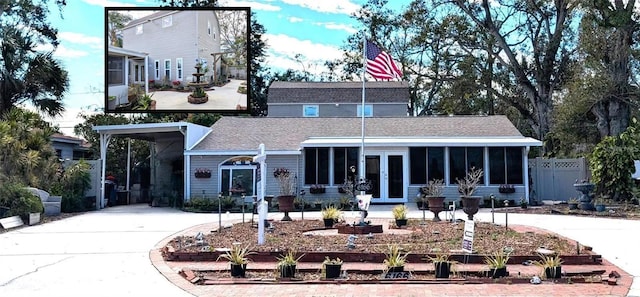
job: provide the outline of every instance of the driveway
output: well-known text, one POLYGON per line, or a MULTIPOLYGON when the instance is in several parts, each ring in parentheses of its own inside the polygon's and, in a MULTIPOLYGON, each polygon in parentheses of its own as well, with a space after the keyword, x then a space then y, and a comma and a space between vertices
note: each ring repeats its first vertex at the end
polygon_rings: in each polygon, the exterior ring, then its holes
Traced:
MULTIPOLYGON (((167 208, 152 208, 145 204, 113 207, 41 225, 24 228, 0 234, 0 296, 173 296, 192 296, 172 284, 151 265, 149 253, 157 243, 179 231, 198 224, 211 223, 214 230, 218 224, 218 214, 193 214, 167 208)), ((544 215, 509 214, 509 223, 538 226, 577 240, 582 244, 591 246, 608 260, 635 276, 635 282, 628 296, 640 296, 640 291, 637 287, 640 274, 640 259, 634 255, 637 251, 635 234, 640 228, 640 221, 544 215)), ((390 206, 373 205, 370 210, 369 218, 391 218, 390 206)), ((491 221, 491 214, 484 210, 475 216, 480 220, 491 221)), ((222 215, 223 222, 241 219, 241 214, 222 215)), ((414 218, 422 218, 422 212, 414 209, 409 215, 414 218)), ((495 214, 495 223, 504 223, 504 214, 495 214)), ((319 218, 319 212, 305 213, 305 218, 319 218)), ((281 219, 282 213, 269 213, 270 218, 281 219)), ((344 214, 349 217, 355 214, 348 211, 344 214)), ((293 213, 292 218, 298 218, 300 213, 293 213)), ((224 290, 233 290, 233 287, 224 286, 224 290)), ((456 217, 464 217, 460 211, 456 217)), ((283 286, 290 290, 292 286, 283 286)))
POLYGON ((200 104, 193 104, 189 103, 187 98, 190 92, 162 91, 154 91, 152 99, 156 100, 156 110, 173 110, 216 111, 235 111, 238 105, 246 109, 247 105, 247 94, 242 94, 237 92, 238 88, 245 80, 232 80, 223 86, 205 90, 209 97, 207 102, 200 104))

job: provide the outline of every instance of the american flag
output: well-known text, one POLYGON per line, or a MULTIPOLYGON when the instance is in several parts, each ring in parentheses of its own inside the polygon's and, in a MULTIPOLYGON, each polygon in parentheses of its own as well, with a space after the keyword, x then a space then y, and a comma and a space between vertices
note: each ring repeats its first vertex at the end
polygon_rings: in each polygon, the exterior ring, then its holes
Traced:
POLYGON ((392 79, 396 78, 401 79, 402 77, 402 73, 396 65, 390 55, 383 51, 374 43, 368 40, 366 42, 366 59, 367 57, 366 71, 376 79, 392 79))

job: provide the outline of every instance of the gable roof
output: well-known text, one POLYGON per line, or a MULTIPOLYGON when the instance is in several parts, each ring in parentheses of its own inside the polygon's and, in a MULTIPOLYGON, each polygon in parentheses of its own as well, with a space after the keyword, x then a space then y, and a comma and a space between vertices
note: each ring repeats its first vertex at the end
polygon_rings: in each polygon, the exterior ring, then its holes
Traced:
MULTIPOLYGON (((211 127, 212 131, 195 146, 193 150, 222 152, 231 151, 256 150, 259 144, 264 143, 268 151, 297 151, 307 142, 312 141, 308 146, 329 146, 333 144, 342 144, 346 146, 359 145, 361 136, 361 118, 289 118, 223 117, 211 127)), ((513 146, 522 146, 526 145, 539 146, 541 142, 523 136, 506 117, 507 116, 472 116, 426 117, 367 118, 365 122, 367 142, 377 138, 381 146, 396 141, 396 146, 400 145, 398 140, 405 140, 402 145, 407 146, 407 142, 425 145, 425 143, 447 143, 459 143, 463 145, 489 143, 489 138, 503 140, 492 144, 496 146, 503 145, 505 141, 511 141, 513 146)))
POLYGON ((173 10, 161 10, 151 14, 131 21, 124 26, 123 29, 127 29, 142 23, 144 23, 150 20, 153 20, 167 15, 177 13, 181 11, 173 10))
MULTIPOLYGON (((283 82, 275 81, 269 86, 268 97, 268 104, 279 103, 360 103, 362 100, 362 82, 283 82)), ((366 82, 365 93, 367 103, 387 103, 391 102, 400 103, 409 103, 409 82, 385 81, 377 81, 373 82, 366 82)))

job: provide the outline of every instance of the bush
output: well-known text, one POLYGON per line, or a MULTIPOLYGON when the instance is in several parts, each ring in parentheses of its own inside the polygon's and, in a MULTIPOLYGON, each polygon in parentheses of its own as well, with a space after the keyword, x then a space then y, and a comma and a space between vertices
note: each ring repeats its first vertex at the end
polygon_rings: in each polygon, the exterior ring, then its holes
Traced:
POLYGON ((75 212, 80 212, 85 210, 84 192, 89 188, 91 180, 89 171, 91 166, 85 161, 82 160, 77 163, 67 167, 60 175, 52 187, 50 191, 53 195, 57 195, 62 196, 61 211, 66 213, 75 212))
POLYGON ((185 208, 188 209, 195 211, 208 212, 218 211, 218 199, 202 198, 191 198, 189 202, 185 202, 185 208))
POLYGON ((16 183, 5 183, 0 189, 0 206, 6 207, 10 209, 4 214, 4 217, 8 217, 17 215, 21 216, 25 216, 31 213, 40 213, 44 212, 44 207, 39 197, 33 194, 26 189, 25 189, 23 185, 16 183))

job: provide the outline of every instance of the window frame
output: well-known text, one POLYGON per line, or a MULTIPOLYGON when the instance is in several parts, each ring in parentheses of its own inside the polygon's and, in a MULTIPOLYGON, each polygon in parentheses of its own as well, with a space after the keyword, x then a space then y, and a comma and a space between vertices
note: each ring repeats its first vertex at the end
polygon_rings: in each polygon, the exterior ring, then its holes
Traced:
POLYGON ((169 16, 164 16, 162 19, 162 28, 172 27, 172 15, 167 15, 169 16))
POLYGON ((176 58, 176 76, 177 74, 176 80, 183 81, 183 71, 183 58, 176 58))
POLYGON ((168 81, 171 81, 171 59, 165 59, 164 62, 164 74, 168 81))
POLYGON ((143 24, 138 24, 136 27, 136 35, 140 35, 143 34, 144 30, 143 32, 144 28, 143 30, 143 24))
MULTIPOLYGON (((365 104, 364 107, 364 117, 373 117, 373 105, 371 104, 365 104)), ((356 116, 358 117, 362 117, 362 104, 358 104, 356 110, 356 116)))
MULTIPOLYGON (((223 170, 229 170, 229 183, 227 186, 230 190, 232 185, 233 179, 233 169, 242 170, 252 169, 252 174, 251 178, 253 182, 252 189, 252 193, 245 192, 245 196, 253 196, 257 195, 257 183, 256 179, 257 175, 257 164, 226 164, 222 163, 218 168, 218 193, 224 192, 223 189, 223 170)), ((228 194, 228 189, 227 193, 223 193, 223 195, 228 194)))
POLYGON ((108 84, 110 86, 117 86, 124 85, 125 83, 125 65, 126 61, 125 57, 121 56, 108 56, 107 66, 108 84), (118 75, 121 80, 120 82, 111 80, 111 74, 113 73, 118 74, 118 73, 121 75, 118 75), (112 66, 112 60, 115 60, 116 58, 119 62, 121 68, 113 68, 109 66, 112 66))
POLYGON ((316 105, 310 104, 304 104, 302 108, 302 116, 305 117, 319 117, 319 105, 315 104, 316 105), (308 108, 315 108, 315 113, 313 114, 308 114, 307 111, 308 108))
POLYGON ((154 80, 159 80, 160 78, 160 74, 159 76, 160 70, 160 60, 155 60, 154 62, 155 72, 154 70, 155 74, 154 80))
POLYGON ((307 185, 319 184, 326 185, 330 185, 331 179, 332 160, 331 153, 331 148, 327 147, 314 147, 310 148, 304 148, 304 184, 307 185), (326 150, 326 156, 327 158, 325 164, 319 164, 319 150, 326 150), (313 159, 314 172, 313 176, 308 173, 313 170, 307 166, 311 166, 310 159, 313 159), (327 172, 321 176, 321 174, 323 169, 327 172), (321 169, 321 165, 326 165, 326 168, 322 168, 321 169), (309 154, 313 151, 313 155, 309 154), (314 178, 310 179, 311 175, 314 178))

